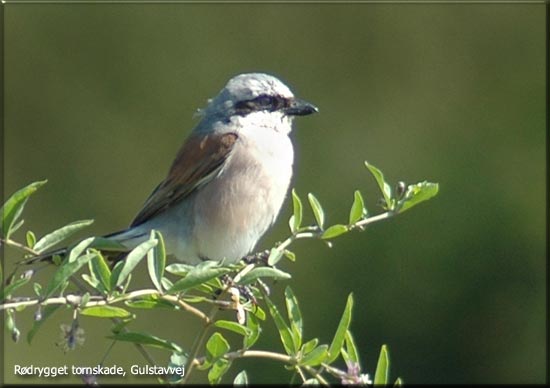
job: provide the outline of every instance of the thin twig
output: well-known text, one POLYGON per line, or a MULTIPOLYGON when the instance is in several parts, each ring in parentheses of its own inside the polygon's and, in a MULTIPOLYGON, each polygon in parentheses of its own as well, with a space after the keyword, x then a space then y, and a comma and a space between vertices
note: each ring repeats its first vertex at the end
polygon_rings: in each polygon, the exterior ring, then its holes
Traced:
POLYGON ((309 366, 304 366, 304 370, 305 369, 323 385, 328 386, 330 386, 329 382, 316 370, 313 368, 309 366))
MULTIPOLYGON (((313 238, 320 238, 323 234, 324 230, 322 230, 318 227, 313 226, 303 227, 301 232, 295 233, 290 236, 276 247, 281 250, 283 250, 289 246, 295 241, 300 239, 313 238)), ((357 229, 361 229, 370 224, 376 222, 386 219, 390 218, 398 213, 393 211, 389 211, 384 213, 357 221, 357 222, 348 226, 349 230, 357 229)))
POLYGON ((307 380, 305 375, 304 374, 304 373, 300 367, 301 366, 296 366, 296 368, 295 368, 299 375, 302 380, 302 384, 303 383, 307 380))
POLYGON ((40 253, 22 244, 10 239, 6 239, 0 238, 0 243, 2 243, 8 246, 11 246, 24 251, 31 254, 35 256, 39 256, 41 254, 40 253))
MULTIPOLYGON (((160 294, 158 290, 154 289, 145 289, 143 290, 138 290, 110 299, 106 299, 102 296, 91 296, 89 302, 80 307, 89 307, 109 305, 124 301, 136 299, 145 296, 156 296, 163 300, 167 301, 180 307, 184 310, 196 316, 206 323, 210 323, 209 317, 198 309, 190 305, 174 295, 166 295, 160 294)), ((25 307, 36 305, 58 305, 73 304, 76 297, 81 299, 81 295, 69 294, 66 296, 43 299, 37 298, 21 301, 11 302, 0 304, 0 311, 5 310, 10 308, 25 307)))
POLYGON ((196 358, 201 347, 205 339, 209 329, 219 309, 217 306, 213 306, 208 316, 208 321, 204 324, 202 329, 200 333, 196 338, 190 352, 190 355, 187 361, 187 365, 185 367, 185 376, 182 381, 182 385, 183 384, 187 383, 192 371, 196 365, 196 358))
MULTIPOLYGON (((191 349, 190 354, 185 367, 186 374, 182 381, 182 384, 185 384, 188 380, 195 366, 199 365, 198 364, 196 359, 200 349, 206 337, 208 330, 214 321, 215 316, 220 309, 217 305, 214 305, 210 311, 200 333, 195 340, 191 349)), ((218 296, 218 299, 222 297, 233 284, 232 280, 224 286, 218 296)))
MULTIPOLYGON (((242 358, 264 358, 282 362, 291 365, 296 365, 296 359, 293 357, 285 354, 262 350, 240 350, 238 351, 230 352, 224 355, 224 358, 231 360, 242 358)), ((302 365, 301 367, 318 380, 322 385, 330 385, 329 383, 318 371, 311 367, 302 365)), ((194 360, 193 365, 197 366, 203 363, 206 359, 206 357, 202 357, 194 360)), ((302 378, 303 378, 302 372, 300 370, 299 372, 302 378)))

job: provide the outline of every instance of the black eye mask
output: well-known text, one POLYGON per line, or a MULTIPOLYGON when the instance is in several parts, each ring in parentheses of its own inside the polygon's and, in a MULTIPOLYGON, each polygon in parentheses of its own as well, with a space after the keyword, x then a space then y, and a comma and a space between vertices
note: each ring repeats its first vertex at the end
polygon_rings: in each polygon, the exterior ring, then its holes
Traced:
POLYGON ((253 112, 262 111, 271 111, 271 112, 283 109, 289 106, 289 102, 286 98, 279 96, 272 96, 263 94, 259 96, 249 100, 241 101, 235 103, 235 113, 242 116, 246 115, 253 112))

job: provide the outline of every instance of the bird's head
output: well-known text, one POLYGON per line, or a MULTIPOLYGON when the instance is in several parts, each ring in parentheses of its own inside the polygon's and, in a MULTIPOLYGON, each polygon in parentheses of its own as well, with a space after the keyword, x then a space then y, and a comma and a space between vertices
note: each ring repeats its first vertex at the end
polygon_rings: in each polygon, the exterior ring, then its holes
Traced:
POLYGON ((272 122, 286 122, 290 124, 291 119, 296 116, 309 115, 319 110, 312 104, 297 98, 285 84, 275 77, 267 74, 259 73, 244 73, 231 78, 226 85, 215 98, 210 100, 207 107, 201 111, 201 115, 217 120, 226 121, 248 122, 256 125, 272 122))

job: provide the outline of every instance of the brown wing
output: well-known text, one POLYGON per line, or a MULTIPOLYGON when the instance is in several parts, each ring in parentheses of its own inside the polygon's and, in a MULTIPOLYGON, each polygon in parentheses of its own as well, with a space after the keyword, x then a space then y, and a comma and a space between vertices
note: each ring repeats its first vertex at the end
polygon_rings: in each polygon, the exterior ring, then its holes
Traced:
POLYGON ((234 132, 225 134, 195 134, 190 136, 181 147, 173 163, 165 180, 159 184, 146 201, 142 209, 130 226, 137 226, 169 208, 209 181, 218 174, 229 155, 238 137, 234 132))

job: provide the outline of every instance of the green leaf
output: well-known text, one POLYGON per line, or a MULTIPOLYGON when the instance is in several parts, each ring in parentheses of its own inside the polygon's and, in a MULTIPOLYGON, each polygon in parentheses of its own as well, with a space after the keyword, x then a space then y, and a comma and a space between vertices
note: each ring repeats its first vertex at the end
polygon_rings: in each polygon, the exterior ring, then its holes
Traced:
POLYGON ((357 364, 359 364, 359 358, 357 348, 351 332, 347 329, 345 337, 346 348, 349 359, 353 362, 357 364))
POLYGON ((280 335, 281 341, 286 352, 290 355, 295 355, 298 350, 295 346, 292 334, 290 329, 284 320, 278 309, 266 295, 265 300, 268 307, 270 313, 275 323, 280 335))
POLYGON ((125 303, 128 307, 144 309, 163 308, 176 309, 175 305, 165 300, 161 299, 149 298, 146 297, 142 299, 132 300, 125 301, 125 303))
POLYGON ((184 276, 188 273, 193 269, 195 268, 195 266, 187 264, 179 263, 173 263, 165 267, 165 271, 172 274, 180 276, 184 276))
POLYGON ((243 385, 247 386, 248 384, 248 378, 247 374, 245 370, 243 370, 239 373, 238 373, 233 382, 233 385, 243 385))
POLYGON ((300 365, 316 366, 321 364, 327 359, 328 355, 328 345, 320 345, 304 356, 300 361, 300 365))
POLYGON ((304 355, 310 352, 318 346, 319 340, 316 338, 313 339, 307 342, 302 346, 302 350, 301 350, 304 355))
POLYGON ((403 380, 401 378, 397 378, 394 384, 394 386, 398 387, 404 385, 403 380))
POLYGON ((345 340, 346 332, 348 331, 351 320, 351 317, 353 305, 353 295, 350 293, 348 297, 346 305, 339 324, 332 342, 329 349, 329 353, 328 364, 332 363, 338 356, 345 340))
POLYGON ((287 249, 285 249, 283 253, 286 258, 293 262, 296 261, 296 257, 295 253, 287 249))
POLYGON ((78 257, 82 255, 85 250, 89 248, 94 241, 96 237, 91 237, 83 240, 79 242, 73 247, 69 250, 67 257, 68 257, 67 261, 70 263, 74 262, 78 257))
POLYGON ((131 315, 131 313, 123 308, 112 306, 104 305, 106 306, 96 306, 85 308, 79 313, 82 315, 95 317, 106 318, 125 318, 131 315))
POLYGON ((28 230, 26 234, 26 241, 27 245, 29 248, 33 248, 36 242, 36 237, 34 233, 32 231, 28 230))
POLYGON ((46 305, 42 310, 42 317, 39 321, 34 320, 33 325, 31 329, 28 333, 27 336, 27 341, 30 345, 34 337, 40 328, 49 317, 63 305, 46 305))
POLYGON ((32 183, 14 193, 4 204, 0 210, 0 213, 2 218, 2 222, 0 226, 0 235, 7 239, 10 237, 14 225, 18 220, 21 215, 29 196, 31 195, 47 182, 47 180, 43 180, 32 183))
POLYGON ((340 224, 336 224, 336 225, 331 226, 325 230, 321 236, 322 239, 329 239, 334 238, 348 232, 348 226, 340 224))
POLYGON ((111 290, 118 286, 122 285, 128 276, 139 263, 147 254, 151 249, 157 245, 158 240, 154 239, 150 239, 141 243, 129 253, 123 261, 123 265, 118 273, 115 275, 114 271, 112 272, 111 277, 111 290))
POLYGON ((294 348, 298 349, 302 346, 303 328, 303 322, 301 312, 299 306, 298 301, 291 288, 288 285, 285 289, 285 299, 290 325, 291 332, 294 343, 294 348))
POLYGON ((102 254, 98 251, 93 251, 97 254, 92 260, 88 262, 89 270, 92 275, 98 280, 98 284, 100 291, 106 293, 111 291, 110 282, 111 272, 102 254))
POLYGON ((253 269, 256 265, 252 263, 249 263, 241 269, 239 271, 233 278, 233 282, 235 283, 239 283, 242 277, 253 269))
POLYGON ((15 325, 15 311, 12 309, 7 309, 5 313, 5 326, 7 330, 7 331, 12 332, 17 329, 15 325))
POLYGON ((302 203, 298 195, 295 190, 295 189, 292 190, 293 210, 293 214, 292 219, 290 223, 290 228, 292 233, 294 233, 301 227, 303 212, 302 207, 302 203))
POLYGON ((146 333, 134 332, 120 332, 113 335, 106 337, 115 340, 136 343, 147 346, 183 353, 183 349, 178 345, 172 342, 146 333))
POLYGON ((208 352, 208 356, 209 360, 213 361, 221 357, 227 353, 230 349, 229 343, 227 341, 220 332, 214 332, 205 345, 208 352))
POLYGON ((283 271, 279 270, 275 268, 267 267, 258 267, 253 269, 247 273, 243 276, 241 278, 238 284, 243 285, 249 284, 255 281, 259 278, 287 279, 291 279, 291 275, 283 271))
POLYGON ((318 226, 322 229, 324 224, 325 219, 324 212, 319 202, 315 196, 311 193, 308 194, 308 199, 318 226))
MULTIPOLYGON (((69 248, 68 257, 68 262, 73 262, 79 256, 88 248, 94 248, 98 251, 126 252, 130 251, 127 247, 120 243, 103 237, 90 237, 81 241, 74 245, 69 248)), ((54 255, 54 264, 55 262, 55 257, 59 255, 54 255)))
POLYGON ((56 291, 61 287, 65 286, 65 282, 83 266, 95 257, 98 253, 92 252, 79 257, 73 262, 69 262, 66 260, 59 266, 54 275, 50 281, 44 293, 44 298, 49 298, 56 291))
POLYGON ((303 386, 316 385, 320 385, 320 382, 315 378, 310 378, 306 380, 305 380, 302 385, 303 386))
POLYGON ((44 236, 39 240, 36 243, 33 248, 36 251, 42 253, 66 239, 70 236, 79 231, 92 224, 94 220, 79 220, 81 221, 76 221, 60 228, 44 236))
POLYGON ((41 284, 37 283, 34 283, 33 285, 33 289, 35 293, 38 297, 40 297, 42 293, 42 288, 41 284))
POLYGON ((164 289, 167 290, 173 287, 173 284, 168 278, 164 277, 161 280, 161 284, 164 289))
POLYGON ((268 258, 268 264, 269 266, 273 266, 277 264, 280 260, 282 257, 284 252, 279 249, 275 247, 271 249, 270 254, 268 258))
POLYGON ((85 292, 84 295, 82 295, 80 304, 78 305, 82 306, 86 306, 90 300, 91 296, 89 292, 85 292))
POLYGON ((81 274, 82 278, 93 288, 100 291, 101 287, 97 278, 94 277, 96 276, 85 274, 81 274))
POLYGON ((375 374, 374 379, 374 385, 385 385, 389 383, 389 372, 390 362, 389 357, 388 350, 386 345, 382 345, 379 357, 375 374))
POLYGON ((403 198, 399 201, 398 206, 399 212, 403 212, 420 203, 424 201, 428 200, 437 195, 439 188, 439 184, 425 181, 423 182, 408 186, 406 193, 403 198))
POLYGON ((236 322, 224 320, 218 320, 213 324, 217 327, 225 329, 236 333, 244 336, 248 336, 251 335, 251 330, 245 326, 240 324, 236 322))
POLYGON ((261 332, 261 328, 258 319, 253 313, 247 312, 246 326, 250 333, 250 334, 246 336, 243 340, 243 348, 247 349, 254 345, 256 341, 257 341, 259 337, 261 332))
POLYGON ((115 287, 116 289, 116 283, 115 279, 118 279, 119 275, 122 270, 124 263, 123 261, 120 261, 116 262, 111 271, 110 282, 109 288, 113 291, 115 287))
POLYGON ((259 320, 265 321, 266 317, 266 314, 264 310, 258 305, 256 305, 252 312, 259 320))
POLYGON ((218 262, 212 261, 205 261, 194 267, 186 276, 174 283, 172 287, 168 289, 168 293, 176 293, 195 287, 212 279, 227 273, 231 271, 231 269, 227 267, 222 267, 218 262))
POLYGON ((349 219, 349 224, 352 225, 363 218, 368 214, 365 207, 363 198, 359 190, 356 190, 354 194, 354 201, 350 210, 349 219))
POLYGON ((157 239, 158 243, 156 247, 148 252, 147 259, 148 269, 149 275, 153 283, 159 292, 163 293, 162 282, 162 278, 164 274, 164 270, 166 263, 166 252, 165 247, 164 240, 162 236, 158 231, 152 230, 150 239, 157 239))
POLYGON ((15 223, 11 228, 11 230, 10 235, 14 233, 18 230, 19 230, 22 225, 24 224, 24 220, 22 219, 21 219, 15 223))
POLYGON ((383 173, 379 169, 365 161, 365 164, 375 179, 377 183, 385 201, 387 210, 392 210, 392 197, 391 186, 385 181, 383 173))
POLYGON ((2 301, 15 290, 21 287, 30 281, 31 277, 25 277, 25 276, 14 281, 10 284, 4 287, 0 287, 0 301, 2 301))
POLYGON ((219 359, 213 364, 208 373, 208 379, 210 384, 218 384, 221 379, 226 372, 229 368, 231 363, 229 360, 221 358, 219 359))

